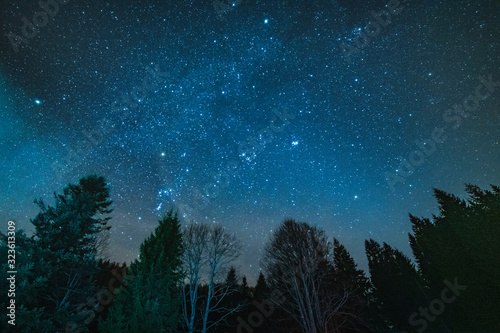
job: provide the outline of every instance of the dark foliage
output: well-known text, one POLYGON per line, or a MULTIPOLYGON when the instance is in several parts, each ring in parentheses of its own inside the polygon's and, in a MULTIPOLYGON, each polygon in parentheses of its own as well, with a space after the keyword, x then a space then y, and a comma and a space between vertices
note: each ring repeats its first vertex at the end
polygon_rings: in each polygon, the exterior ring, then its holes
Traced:
MULTIPOLYGON (((213 309, 207 316, 209 325, 206 332, 270 332, 343 333, 366 332, 500 332, 499 316, 500 306, 500 188, 492 185, 492 190, 483 190, 473 185, 466 185, 467 199, 434 189, 440 213, 430 219, 410 215, 413 231, 409 238, 415 262, 390 245, 370 239, 365 241, 370 277, 360 270, 346 248, 336 239, 330 241, 322 229, 288 218, 272 236, 265 249, 263 272, 259 272, 256 287, 249 286, 246 277, 238 275, 238 270, 228 265, 222 277, 209 286, 200 279, 195 313, 202 313, 211 289, 213 309)), ((55 206, 46 205, 41 199, 34 200, 41 210, 31 222, 35 228, 33 236, 28 237, 22 229, 16 232, 16 262, 17 274, 16 305, 16 332, 182 332, 185 328, 182 319, 182 287, 188 294, 190 287, 184 283, 185 271, 183 236, 178 216, 171 210, 160 221, 153 233, 141 244, 139 256, 129 267, 97 258, 103 244, 99 237, 110 228, 107 224, 112 211, 109 190, 103 177, 91 175, 63 188, 63 194, 55 194, 55 206)), ((7 250, 8 237, 0 233, 0 245, 3 251, 7 250)), ((0 325, 0 330, 7 332, 10 328, 4 319, 0 325)), ((8 290, 6 279, 1 279, 0 288, 8 290)), ((5 262, 1 269, 8 270, 5 262)))

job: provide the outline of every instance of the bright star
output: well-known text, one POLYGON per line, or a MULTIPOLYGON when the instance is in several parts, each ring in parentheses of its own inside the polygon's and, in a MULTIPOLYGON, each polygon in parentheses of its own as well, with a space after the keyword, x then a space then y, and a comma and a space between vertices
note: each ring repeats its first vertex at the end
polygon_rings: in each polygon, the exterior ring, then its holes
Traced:
POLYGON ((36 104, 40 105, 41 103, 41 101, 37 99, 35 101, 36 104))
POLYGON ((264 22, 266 25, 268 23, 268 19, 265 19, 264 22))
POLYGON ((292 144, 293 146, 297 146, 299 143, 299 141, 293 141, 292 144))

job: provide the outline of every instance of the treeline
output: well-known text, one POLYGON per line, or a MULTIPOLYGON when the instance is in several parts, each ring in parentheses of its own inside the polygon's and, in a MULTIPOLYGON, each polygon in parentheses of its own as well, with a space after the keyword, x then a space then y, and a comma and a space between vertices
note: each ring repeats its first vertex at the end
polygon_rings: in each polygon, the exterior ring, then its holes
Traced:
MULTIPOLYGON (((321 228, 291 219, 285 220, 270 237, 264 249, 256 287, 248 286, 246 276, 240 276, 235 264, 242 250, 238 239, 219 225, 192 222, 183 226, 177 214, 172 210, 163 216, 155 230, 141 245, 138 258, 128 266, 103 260, 109 236, 109 221, 112 210, 109 189, 103 177, 92 175, 64 188, 62 194, 55 194, 55 206, 46 205, 41 199, 35 201, 40 208, 39 214, 30 221, 35 230, 29 238, 22 229, 16 232, 16 326, 9 325, 5 319, 0 323, 0 330, 7 332, 148 332, 302 332, 306 333, 379 332, 500 332, 500 188, 492 185, 490 190, 483 190, 476 186, 466 185, 467 201, 439 190, 434 190, 440 213, 430 219, 410 215, 413 231, 409 236, 414 261, 388 244, 369 239, 364 242, 369 264, 369 274, 359 269, 346 248, 336 239, 332 239, 321 228)), ((2 290, 8 290, 8 282, 5 278, 0 282, 2 290)), ((1 238, 1 246, 7 253, 7 238, 1 238)), ((5 262, 3 272, 9 271, 5 262)))

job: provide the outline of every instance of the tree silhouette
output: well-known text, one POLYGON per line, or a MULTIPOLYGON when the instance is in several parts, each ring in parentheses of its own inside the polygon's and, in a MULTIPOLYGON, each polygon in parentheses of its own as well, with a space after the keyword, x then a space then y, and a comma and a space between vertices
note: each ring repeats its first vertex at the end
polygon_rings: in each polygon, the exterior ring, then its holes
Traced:
POLYGON ((410 235, 410 244, 422 274, 426 281, 432 298, 439 298, 445 281, 457 281, 466 288, 454 302, 446 305, 446 310, 440 317, 445 327, 451 331, 465 330, 474 331, 500 331, 500 325, 498 321, 500 290, 500 224, 500 188, 492 185, 492 191, 482 190, 478 186, 466 184, 466 192, 470 195, 466 201, 456 196, 434 188, 434 194, 438 202, 439 214, 431 220, 410 215, 414 235, 410 235))
POLYGON ((183 276, 181 256, 183 252, 182 237, 180 223, 177 215, 171 209, 160 221, 154 232, 141 244, 139 258, 130 265, 131 281, 123 292, 118 294, 106 319, 100 325, 102 332, 139 332, 178 332, 181 322, 181 301, 179 289, 183 276))
POLYGON ((334 239, 333 246, 333 258, 334 272, 331 281, 331 292, 337 295, 336 298, 346 300, 342 303, 339 303, 339 307, 336 309, 338 313, 334 318, 336 327, 342 327, 342 332, 368 332, 371 325, 368 310, 370 295, 371 284, 362 270, 358 269, 354 260, 345 247, 336 239, 334 239))
POLYGON ((262 265, 267 275, 267 281, 271 290, 276 291, 282 296, 278 299, 273 299, 276 306, 280 308, 301 327, 302 331, 312 333, 338 330, 347 325, 346 316, 354 317, 354 313, 347 313, 348 309, 345 307, 354 295, 352 286, 348 282, 334 287, 335 281, 335 266, 332 256, 331 246, 324 231, 303 222, 297 222, 288 218, 271 237, 265 249, 262 265))
POLYGON ((34 237, 38 245, 53 252, 68 252, 82 258, 87 255, 96 256, 98 249, 99 240, 98 236, 100 232, 111 229, 106 223, 111 217, 105 216, 113 211, 109 208, 112 202, 109 198, 109 189, 104 178, 96 175, 90 175, 79 180, 78 185, 71 184, 63 189, 63 194, 54 194, 55 200, 55 206, 46 206, 42 199, 35 200, 41 211, 31 222, 35 227, 34 237))
POLYGON ((269 293, 269 288, 266 282, 265 275, 261 272, 259 272, 259 274, 255 288, 255 292, 254 297, 257 300, 263 300, 267 298, 269 293))
MULTIPOLYGON (((18 230, 16 239, 18 251, 16 255, 18 272, 17 279, 23 282, 18 285, 17 300, 20 306, 17 316, 20 331, 39 331, 43 332, 68 331, 68 323, 72 323, 73 331, 86 328, 94 318, 93 311, 86 317, 87 312, 82 310, 97 291, 95 280, 98 270, 96 257, 103 243, 100 239, 100 234, 110 228, 107 224, 109 217, 111 201, 109 197, 109 189, 104 178, 96 175, 90 175, 79 180, 78 184, 70 184, 64 188, 62 194, 54 194, 55 206, 46 205, 41 198, 34 201, 41 210, 31 222, 35 228, 33 236, 27 237, 23 230, 18 230)), ((90 302, 92 307, 98 307, 100 302, 90 302)))
POLYGON ((226 321, 227 317, 240 309, 238 308, 220 308, 219 306, 224 298, 238 290, 225 284, 220 285, 224 278, 223 276, 229 272, 234 262, 240 255, 241 247, 235 236, 227 231, 220 225, 199 224, 191 223, 183 231, 184 249, 184 267, 186 274, 187 286, 181 289, 188 294, 183 296, 183 316, 188 332, 192 333, 196 330, 197 318, 196 313, 200 308, 201 318, 201 332, 204 333, 226 321), (207 292, 201 300, 200 285, 203 281, 207 292), (214 312, 219 312, 220 316, 215 320, 209 321, 209 315, 214 312))

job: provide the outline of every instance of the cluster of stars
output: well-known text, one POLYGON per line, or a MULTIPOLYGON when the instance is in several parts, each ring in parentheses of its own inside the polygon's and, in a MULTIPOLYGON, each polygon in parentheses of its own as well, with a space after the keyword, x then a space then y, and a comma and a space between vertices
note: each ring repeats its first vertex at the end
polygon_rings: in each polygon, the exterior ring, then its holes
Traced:
MULTIPOLYGON (((257 267, 261 247, 283 219, 289 217, 318 225, 343 242, 364 269, 363 240, 370 237, 409 252, 406 235, 410 228, 407 213, 430 216, 437 206, 432 199, 433 186, 459 194, 465 181, 483 186, 500 182, 498 167, 500 152, 498 94, 488 99, 461 133, 446 143, 446 148, 434 153, 395 193, 389 190, 383 173, 399 164, 414 142, 442 122, 443 111, 464 98, 463 91, 470 91, 477 76, 493 73, 495 80, 500 80, 498 69, 500 46, 497 41, 500 17, 484 4, 435 4, 413 3, 351 63, 347 63, 338 45, 353 40, 361 33, 372 8, 361 9, 345 1, 335 1, 318 8, 307 3, 259 2, 236 7, 221 20, 209 3, 154 3, 147 7, 133 3, 71 3, 57 17, 57 21, 16 55, 7 41, 1 44, 0 103, 3 115, 0 125, 1 143, 0 220, 18 219, 26 229, 37 208, 32 205, 33 197, 51 198, 52 192, 90 172, 102 174, 110 181, 115 210, 111 224, 117 230, 110 245, 118 248, 113 259, 121 261, 135 259, 140 242, 153 230, 162 214, 174 207, 187 223, 191 220, 220 223, 236 233, 246 248, 241 259, 244 268, 257 267), (163 73, 161 84, 156 85, 142 74, 153 63, 163 73), (263 148, 258 150, 244 149, 242 142, 263 148), (144 95, 133 87, 151 87, 144 95), (278 119, 285 110, 294 117, 278 119)), ((31 10, 27 4, 11 4, 3 29, 19 31, 20 18, 31 10)), ((246 272, 251 281, 256 272, 246 272)))

